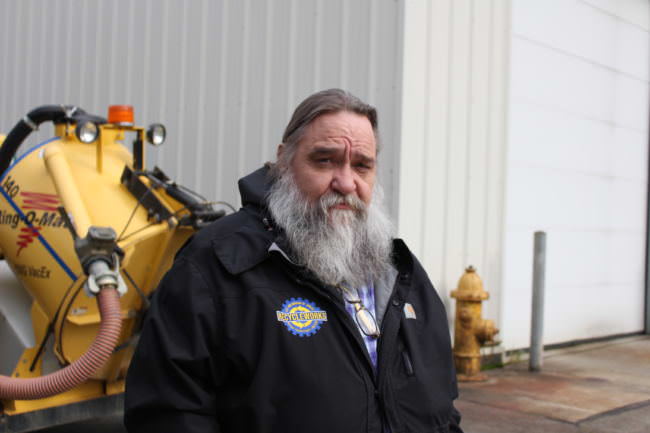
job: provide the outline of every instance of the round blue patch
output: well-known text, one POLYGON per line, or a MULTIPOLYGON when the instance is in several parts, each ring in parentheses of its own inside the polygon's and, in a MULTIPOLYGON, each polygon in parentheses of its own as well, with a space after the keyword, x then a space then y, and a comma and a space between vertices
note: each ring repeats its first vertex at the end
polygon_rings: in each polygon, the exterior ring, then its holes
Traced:
POLYGON ((277 320, 283 323, 291 333, 300 337, 304 337, 314 335, 320 328, 323 322, 327 322, 327 312, 318 308, 313 302, 300 298, 291 298, 282 304, 282 310, 276 311, 277 320))

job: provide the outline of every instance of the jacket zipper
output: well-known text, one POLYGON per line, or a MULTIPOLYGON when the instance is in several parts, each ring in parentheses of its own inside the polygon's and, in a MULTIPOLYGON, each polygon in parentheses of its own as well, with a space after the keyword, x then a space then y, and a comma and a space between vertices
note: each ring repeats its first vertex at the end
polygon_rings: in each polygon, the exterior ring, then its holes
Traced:
POLYGON ((303 281, 303 283, 309 286, 328 300, 339 312, 342 315, 344 323, 356 345, 360 347, 364 357, 366 365, 370 367, 370 374, 373 386, 377 387, 376 376, 374 373, 374 368, 370 359, 370 356, 364 342, 362 337, 359 336, 359 331, 356 324, 355 324, 344 306, 340 305, 330 294, 311 281, 303 281))
MULTIPOLYGON (((385 353, 392 353, 388 349, 384 349, 383 346, 387 344, 396 343, 399 337, 399 329, 400 315, 402 311, 403 301, 397 295, 398 291, 400 292, 401 296, 405 296, 408 292, 409 286, 405 287, 405 290, 397 290, 401 285, 405 285, 409 280, 409 274, 399 275, 394 287, 393 292, 389 300, 388 307, 384 315, 381 328, 381 332, 385 339, 380 340, 382 347, 378 347, 378 355, 385 353), (387 327, 388 319, 394 314, 396 314, 397 328, 392 336, 392 341, 385 338, 388 336, 387 327)), ((391 420, 393 417, 398 423, 398 415, 394 407, 390 415, 386 404, 385 395, 379 400, 381 401, 387 426, 390 432, 395 432, 396 430, 391 420)), ((378 388, 380 392, 382 396, 382 391, 388 387, 388 383, 387 372, 380 370, 378 377, 378 388)), ((407 371, 414 374, 413 366, 409 355, 405 349, 402 356, 406 355, 406 358, 403 357, 407 371), (408 368, 406 365, 408 361, 408 368)), ((387 361, 382 359, 385 365, 387 361)))
MULTIPOLYGON (((382 358, 382 365, 384 368, 378 371, 377 385, 377 389, 385 423, 391 433, 397 431, 391 420, 391 414, 389 414, 388 406, 386 402, 386 393, 382 393, 382 392, 386 386, 387 379, 387 374, 385 370, 388 366, 387 361, 382 358)), ((384 339, 380 338, 381 348, 378 343, 378 366, 379 364, 379 355, 387 351, 382 347, 391 342, 386 340, 387 334, 386 330, 389 317, 393 314, 391 307, 398 307, 400 304, 396 297, 397 287, 395 287, 389 300, 388 307, 383 318, 381 328, 381 334, 384 339)))
POLYGON ((414 375, 414 371, 411 359, 409 353, 405 350, 401 351, 404 367, 406 371, 406 372, 409 377, 414 375))
MULTIPOLYGON (((296 276, 297 270, 293 270, 296 272, 289 272, 289 276, 299 285, 304 285, 310 287, 313 291, 333 305, 344 317, 343 321, 351 334, 352 338, 361 348, 365 356, 366 363, 370 368, 372 374, 370 376, 375 389, 375 395, 378 399, 383 413, 383 420, 389 432, 394 433, 396 431, 391 421, 385 399, 381 392, 382 384, 380 380, 380 375, 385 377, 385 374, 381 375, 379 368, 379 355, 381 352, 381 347, 385 342, 384 338, 387 320, 386 320, 389 310, 385 311, 380 330, 380 337, 377 345, 378 361, 376 374, 374 374, 368 351, 363 340, 356 339, 356 335, 360 333, 346 309, 336 301, 329 292, 313 281, 308 278, 303 278, 296 276)), ((389 300, 389 306, 398 307, 402 304, 395 298, 396 286, 389 300)), ((281 256, 282 263, 291 268, 297 267, 285 258, 285 257, 281 256)))

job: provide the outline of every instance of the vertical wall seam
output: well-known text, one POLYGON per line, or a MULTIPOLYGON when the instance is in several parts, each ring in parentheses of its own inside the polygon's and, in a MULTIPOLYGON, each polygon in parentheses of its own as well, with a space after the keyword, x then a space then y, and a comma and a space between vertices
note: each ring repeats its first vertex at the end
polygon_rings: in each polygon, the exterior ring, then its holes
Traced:
MULTIPOLYGON (((4 29, 4 48, 1 53, 4 53, 3 60, 1 64, 2 70, 2 74, 0 75, 0 79, 2 83, 2 88, 5 89, 9 88, 8 72, 10 64, 9 59, 10 21, 10 15, 8 12, 5 16, 4 29)), ((0 120, 3 121, 9 117, 9 105, 7 99, 2 99, 0 103, 1 111, 0 110, 1 115, 0 120)), ((6 128, 10 128, 9 124, 6 128)))
MULTIPOLYGON (((19 65, 20 63, 19 58, 24 57, 19 55, 22 38, 17 36, 14 40, 14 49, 13 74, 12 76, 15 81, 20 73, 19 65)), ((23 22, 23 10, 24 2, 22 1, 16 3, 16 10, 14 28, 15 34, 22 34, 23 30, 20 33, 16 27, 23 22)), ((11 85, 11 112, 15 117, 19 112, 17 105, 18 105, 18 85, 11 85)))
POLYGON ((116 69, 118 62, 117 56, 118 34, 119 36, 118 25, 119 16, 118 1, 112 2, 113 8, 109 28, 108 30, 111 36, 110 41, 110 47, 109 68, 110 72, 109 77, 108 93, 107 96, 109 105, 118 102, 114 100, 115 90, 116 69))
POLYGON ((133 61, 133 54, 134 50, 129 46, 133 40, 133 36, 135 24, 135 6, 136 2, 129 2, 129 9, 127 23, 127 45, 122 49, 126 50, 126 63, 125 68, 126 76, 125 99, 124 103, 132 103, 131 93, 132 89, 132 79, 130 78, 134 76, 132 69, 133 61))
MULTIPOLYGON (((449 108, 446 112, 446 126, 445 173, 444 200, 443 225, 444 229, 442 239, 442 251, 447 251, 448 243, 449 229, 448 231, 449 218, 447 210, 449 206, 449 196, 450 172, 449 168, 450 164, 451 142, 451 111, 449 108)), ((448 10, 448 22, 450 23, 448 31, 448 35, 447 78, 448 82, 452 80, 453 74, 453 60, 454 56, 453 45, 454 41, 453 28, 454 10, 453 1, 450 0, 448 10)), ((448 254, 442 254, 441 277, 441 281, 447 281, 447 258, 448 254)), ((446 106, 450 108, 453 97, 453 87, 448 84, 446 106)))
POLYGON ((468 264, 469 258, 469 220, 470 200, 472 185, 471 181, 472 175, 471 171, 472 145, 471 141, 472 137, 473 91, 473 83, 475 76, 473 69, 474 61, 473 57, 474 45, 475 5, 473 0, 469 0, 469 5, 470 9, 468 31, 468 70, 469 74, 467 82, 467 92, 466 105, 467 109, 466 116, 466 131, 467 131, 465 143, 465 177, 464 190, 465 212, 463 212, 464 223, 463 238, 463 250, 464 264, 468 264))
POLYGON ((498 318, 500 325, 500 329, 503 329, 503 321, 505 305, 505 298, 503 288, 503 279, 506 272, 506 268, 505 259, 507 251, 505 239, 506 235, 507 213, 508 198, 507 193, 507 181, 508 175, 507 166, 509 147, 509 123, 510 101, 510 86, 511 64, 510 59, 511 53, 512 11, 512 0, 505 0, 501 13, 505 18, 505 25, 498 30, 505 33, 502 37, 505 45, 502 48, 504 52, 500 67, 503 68, 502 80, 503 86, 503 106, 500 130, 502 136, 501 171, 503 175, 500 180, 499 191, 500 204, 498 217, 499 221, 498 228, 498 249, 500 253, 500 260, 499 275, 495 276, 495 280, 501 291, 500 300, 498 311, 498 318))
MULTIPOLYGON (((46 12, 48 3, 46 3, 39 11, 41 15, 41 40, 40 38, 41 47, 39 59, 39 71, 43 71, 45 68, 45 57, 44 52, 46 49, 47 34, 46 30, 47 20, 47 16, 46 12)), ((41 73, 38 82, 38 95, 44 95, 45 92, 44 89, 45 74, 41 73)), ((47 102, 54 102, 52 101, 44 101, 47 102)))
POLYGON ((483 185, 483 193, 486 199, 484 208, 482 249, 484 261, 483 266, 488 262, 489 253, 488 238, 490 214, 490 202, 492 187, 489 162, 493 144, 491 138, 493 117, 492 102, 492 90, 494 45, 494 37, 493 32, 495 27, 494 20, 494 1, 490 0, 489 4, 490 12, 490 17, 488 23, 488 45, 487 68, 486 93, 487 104, 486 105, 486 120, 485 141, 486 145, 484 178, 483 185))
POLYGON ((314 0, 316 1, 314 45, 314 64, 313 87, 316 91, 320 89, 320 82, 321 78, 320 73, 321 68, 322 44, 321 38, 322 36, 322 4, 321 0, 314 0))
MULTIPOLYGON (((59 56, 54 53, 53 54, 52 64, 49 70, 52 71, 51 78, 51 83, 59 83, 58 73, 59 63, 59 56)), ((61 22, 59 16, 62 9, 58 7, 54 7, 54 11, 53 18, 49 23, 56 23, 61 22)), ((52 46, 56 47, 60 46, 59 36, 60 32, 56 29, 52 31, 53 35, 52 46)), ((56 103, 56 86, 52 85, 50 88, 50 99, 52 103, 56 103)))
MULTIPOLYGON (((271 104, 271 70, 273 65, 272 60, 273 45, 272 42, 274 9, 269 2, 265 3, 267 8, 266 13, 265 31, 266 35, 265 40, 264 67, 263 107, 262 116, 262 127, 261 129, 263 141, 269 139, 271 135, 269 124, 270 114, 272 109, 271 104)), ((271 152, 273 145, 269 146, 263 146, 262 153, 264 161, 272 159, 271 152)))
POLYGON ((25 41, 25 52, 28 53, 23 74, 30 76, 30 85, 25 86, 23 99, 28 103, 26 108, 24 103, 19 105, 16 100, 16 108, 18 112, 24 111, 32 108, 28 105, 32 103, 31 99, 32 87, 31 82, 35 81, 32 78, 36 71, 33 64, 34 58, 33 35, 35 31, 33 7, 33 2, 25 2, 27 5, 28 22, 25 41))
POLYGON ((295 54, 296 50, 296 43, 297 43, 295 35, 296 31, 296 6, 294 0, 289 0, 289 31, 288 35, 289 39, 288 64, 287 73, 287 104, 286 106, 285 117, 289 118, 294 107, 295 92, 294 85, 295 54))
MULTIPOLYGON (((218 74, 219 78, 218 97, 219 101, 218 110, 218 115, 217 148, 216 163, 217 173, 221 172, 223 160, 223 150, 225 145, 224 141, 225 111, 225 95, 227 72, 228 30, 229 32, 228 7, 228 1, 224 0, 222 4, 223 6, 221 18, 221 35, 220 48, 219 69, 218 74)), ((218 176, 215 176, 216 188, 216 197, 223 197, 223 186, 218 176)))
POLYGON ((194 171, 193 188, 199 190, 201 180, 203 173, 203 151, 206 144, 204 125, 205 113, 206 109, 205 104, 205 95, 206 91, 205 87, 207 63, 206 61, 207 55, 207 38, 208 16, 208 0, 202 0, 201 5, 200 39, 199 44, 199 65, 198 63, 199 74, 197 108, 198 106, 197 121, 197 134, 196 151, 194 165, 194 171))
POLYGON ((371 0, 368 4, 369 9, 368 13, 369 19, 369 24, 368 35, 369 33, 368 60, 369 70, 367 78, 366 99, 370 99, 374 93, 376 70, 375 66, 376 58, 376 34, 377 20, 375 3, 371 0))
POLYGON ((342 88, 347 88, 348 74, 348 40, 349 36, 348 32, 349 22, 349 16, 348 1, 342 0, 341 5, 341 23, 340 54, 340 68, 339 72, 340 76, 340 83, 342 88))
MULTIPOLYGON (((84 35, 81 39, 81 45, 80 52, 84 59, 86 59, 87 45, 88 45, 86 36, 88 33, 88 3, 83 1, 81 9, 81 34, 84 35)), ((81 100, 85 99, 86 94, 85 89, 87 83, 85 70, 80 69, 79 80, 78 84, 79 90, 80 101, 76 101, 77 104, 81 104, 81 100)), ((93 109, 90 106, 89 109, 93 109)))
POLYGON ((101 49, 101 43, 103 32, 103 15, 102 10, 105 3, 99 1, 97 14, 95 14, 95 32, 96 36, 95 41, 94 72, 94 76, 92 84, 92 107, 98 107, 99 105, 99 73, 101 69, 99 66, 100 59, 104 50, 101 49))
POLYGON ((394 17, 394 22, 396 30, 396 41, 393 54, 395 59, 393 66, 395 74, 395 113, 396 118, 395 123, 394 137, 395 145, 391 147, 393 164, 393 169, 390 173, 392 178, 393 192, 389 206, 393 211, 395 226, 400 227, 400 220, 399 207, 402 199, 401 188, 401 178, 400 178, 402 158, 401 148, 403 147, 402 139, 403 119, 402 115, 404 103, 404 63, 405 51, 404 47, 405 41, 405 6, 404 2, 397 2, 397 12, 394 17))
MULTIPOLYGON (((250 0, 243 0, 243 27, 242 54, 241 77, 242 77, 240 93, 239 133, 237 172, 239 178, 245 175, 245 158, 247 145, 246 141, 247 119, 246 113, 248 108, 247 105, 249 73, 249 49, 250 39, 249 35, 250 5, 250 0)), ((254 144, 259 146, 259 143, 254 144)))
MULTIPOLYGON (((20 73, 19 66, 19 58, 23 56, 17 55, 21 51, 20 49, 21 37, 13 37, 14 47, 14 58, 11 66, 13 67, 12 78, 15 82, 20 73)), ((18 94, 18 85, 11 85, 9 90, 11 91, 11 97, 6 99, 11 101, 9 111, 14 118, 19 112, 17 108, 18 94)), ((14 23, 12 23, 15 35, 22 35, 22 32, 19 32, 17 28, 23 20, 22 19, 24 1, 20 1, 16 3, 16 8, 14 18, 14 23)))
POLYGON ((149 64, 150 62, 146 60, 150 57, 151 49, 151 0, 146 0, 145 5, 145 18, 144 51, 143 55, 145 59, 143 66, 143 75, 144 79, 143 84, 143 106, 142 110, 143 114, 143 118, 145 122, 150 122, 150 103, 148 102, 149 92, 149 86, 150 80, 148 80, 150 70, 149 64))
POLYGON ((178 111, 178 136, 179 142, 176 148, 175 166, 176 170, 175 176, 179 181, 184 182, 183 169, 183 156, 184 152, 183 145, 180 141, 183 139, 185 130, 185 119, 187 108, 185 105, 186 93, 185 89, 187 72, 187 44, 188 14, 188 2, 182 2, 182 16, 180 20, 181 24, 180 63, 179 83, 178 90, 179 94, 178 111))
MULTIPOLYGON (((160 85, 161 89, 165 89, 165 91, 160 92, 160 101, 158 118, 161 122, 166 120, 165 113, 167 102, 167 65, 168 51, 166 48, 169 44, 169 0, 164 0, 162 12, 162 24, 161 33, 162 35, 160 67, 161 73, 161 80, 160 85)), ((164 166, 165 156, 165 151, 160 152, 156 152, 156 164, 159 166, 164 166)))
POLYGON ((428 170, 429 154, 430 132, 429 120, 431 104, 430 105, 431 83, 431 62, 432 28, 431 21, 432 7, 431 2, 427 2, 425 15, 426 35, 426 40, 424 45, 425 53, 425 72, 423 117, 424 121, 422 126, 423 130, 422 155, 421 166, 423 177, 423 186, 421 190, 421 214, 420 226, 421 238, 425 240, 422 244, 421 251, 423 262, 428 255, 427 239, 429 234, 426 211, 428 202, 428 188, 430 177, 430 170, 428 170))
POLYGON ((71 82, 72 78, 71 71, 70 52, 72 44, 72 37, 73 23, 71 23, 72 11, 72 5, 71 0, 69 0, 64 8, 65 23, 63 27, 66 31, 66 36, 63 48, 64 73, 63 82, 62 103, 74 105, 78 104, 78 101, 73 101, 71 97, 71 82))
MULTIPOLYGON (((17 55, 19 50, 20 45, 19 45, 22 41, 15 40, 14 47, 14 61, 12 66, 14 67, 13 75, 13 79, 16 80, 20 73, 20 64, 24 57, 17 55)), ((14 85, 15 86, 11 86, 11 111, 15 116, 19 114, 18 105, 18 86, 14 85)), ((14 25, 18 25, 23 22, 24 9, 25 1, 17 2, 16 17, 15 16, 16 21, 14 25)), ((18 30, 14 26, 16 34, 18 34, 18 30)))

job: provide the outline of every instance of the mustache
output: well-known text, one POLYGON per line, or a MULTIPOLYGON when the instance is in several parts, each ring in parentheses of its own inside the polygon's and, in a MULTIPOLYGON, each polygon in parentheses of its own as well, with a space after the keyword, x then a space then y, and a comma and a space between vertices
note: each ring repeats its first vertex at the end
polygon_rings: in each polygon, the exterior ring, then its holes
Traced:
POLYGON ((366 210, 366 205, 358 196, 351 194, 344 195, 334 192, 327 192, 320 197, 319 202, 322 211, 327 213, 330 208, 339 204, 345 204, 349 206, 353 210, 358 212, 362 212, 366 210))

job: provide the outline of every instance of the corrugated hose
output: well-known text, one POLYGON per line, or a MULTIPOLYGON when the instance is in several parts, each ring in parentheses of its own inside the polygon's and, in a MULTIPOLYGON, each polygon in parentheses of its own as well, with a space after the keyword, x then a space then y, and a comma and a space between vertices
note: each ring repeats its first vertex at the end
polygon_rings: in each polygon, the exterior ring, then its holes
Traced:
POLYGON ((44 376, 33 378, 14 378, 0 375, 0 399, 27 400, 40 399, 67 391, 86 381, 89 377, 105 364, 112 354, 120 336, 121 328, 121 320, 119 294, 116 287, 112 285, 107 285, 100 290, 97 298, 101 319, 100 328, 96 337, 89 349, 79 359, 62 369, 44 376))

